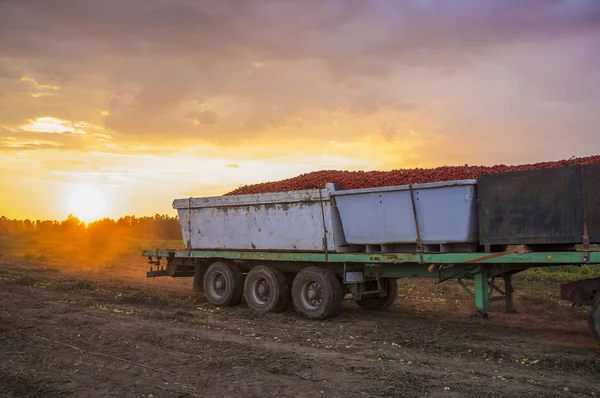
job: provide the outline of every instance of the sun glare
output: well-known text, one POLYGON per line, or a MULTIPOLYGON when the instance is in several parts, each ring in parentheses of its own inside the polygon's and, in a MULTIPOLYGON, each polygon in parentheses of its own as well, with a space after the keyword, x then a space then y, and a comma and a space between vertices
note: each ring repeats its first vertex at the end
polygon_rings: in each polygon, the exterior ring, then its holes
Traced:
POLYGON ((77 189, 70 198, 69 207, 72 214, 83 221, 88 222, 96 220, 102 216, 106 205, 106 200, 104 194, 97 188, 90 186, 85 186, 77 189))

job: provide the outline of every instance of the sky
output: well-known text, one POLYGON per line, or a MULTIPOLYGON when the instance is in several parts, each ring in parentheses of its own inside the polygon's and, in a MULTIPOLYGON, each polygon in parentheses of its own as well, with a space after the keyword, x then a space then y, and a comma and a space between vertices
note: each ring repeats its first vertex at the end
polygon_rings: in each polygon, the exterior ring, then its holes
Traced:
POLYGON ((98 216, 174 214, 171 205, 174 198, 220 195, 244 184, 277 180, 320 169, 377 170, 469 164, 515 164, 600 154, 600 1, 594 0, 271 0, 0 0, 0 214, 13 218, 64 219, 72 210, 72 197, 84 187, 93 187, 104 197, 106 206, 98 216))

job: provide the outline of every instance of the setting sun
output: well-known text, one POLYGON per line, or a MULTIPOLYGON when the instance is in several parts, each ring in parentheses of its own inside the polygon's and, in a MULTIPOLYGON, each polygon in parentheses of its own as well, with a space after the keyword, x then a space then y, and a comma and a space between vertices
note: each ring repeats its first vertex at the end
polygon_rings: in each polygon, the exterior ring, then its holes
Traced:
POLYGON ((70 198, 69 207, 70 211, 77 217, 86 222, 94 221, 95 220, 102 216, 106 206, 106 200, 104 194, 97 188, 90 186, 85 186, 77 189, 70 198))

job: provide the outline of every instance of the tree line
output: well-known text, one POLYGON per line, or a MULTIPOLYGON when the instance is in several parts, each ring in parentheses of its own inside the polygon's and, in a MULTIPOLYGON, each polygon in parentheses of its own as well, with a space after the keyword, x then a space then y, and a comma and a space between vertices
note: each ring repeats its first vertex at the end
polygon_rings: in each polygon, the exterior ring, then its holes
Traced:
POLYGON ((157 214, 152 217, 147 216, 143 217, 129 216, 122 217, 117 220, 105 218, 86 224, 71 214, 63 221, 48 220, 10 219, 4 216, 0 217, 0 234, 33 234, 43 236, 86 236, 92 239, 104 240, 112 237, 119 238, 127 237, 145 239, 181 240, 182 238, 178 217, 157 214))

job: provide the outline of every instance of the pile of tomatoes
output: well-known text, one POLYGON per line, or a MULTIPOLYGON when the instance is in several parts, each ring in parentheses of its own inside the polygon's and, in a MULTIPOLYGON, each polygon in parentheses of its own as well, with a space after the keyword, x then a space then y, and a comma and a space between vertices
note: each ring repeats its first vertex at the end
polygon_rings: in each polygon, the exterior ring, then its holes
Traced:
POLYGON ((564 160, 512 166, 505 165, 487 166, 445 166, 429 169, 405 169, 386 171, 351 171, 325 170, 308 173, 284 180, 243 186, 225 195, 235 195, 290 191, 320 188, 324 187, 326 183, 332 183, 341 184, 342 189, 354 189, 434 182, 468 179, 476 179, 479 175, 513 171, 519 171, 568 166, 583 164, 600 163, 600 155, 581 158, 573 158, 564 160))

